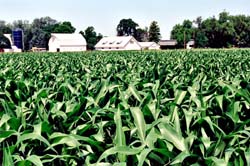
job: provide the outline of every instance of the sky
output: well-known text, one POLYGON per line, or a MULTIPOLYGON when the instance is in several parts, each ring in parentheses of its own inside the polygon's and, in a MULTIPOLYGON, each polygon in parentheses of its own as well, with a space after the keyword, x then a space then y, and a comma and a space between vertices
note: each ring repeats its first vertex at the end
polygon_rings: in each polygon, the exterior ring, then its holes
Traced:
POLYGON ((33 19, 48 16, 59 21, 70 21, 75 28, 76 26, 76 32, 84 30, 89 26, 93 26, 97 33, 101 33, 105 36, 112 36, 116 35, 116 27, 121 19, 130 18, 137 23, 142 28, 148 27, 152 21, 157 21, 160 27, 162 39, 170 39, 170 33, 174 25, 181 23, 186 19, 194 20, 200 15, 203 19, 214 16, 217 17, 219 13, 225 10, 232 15, 241 14, 250 15, 250 0, 191 0, 187 1, 181 0, 105 0, 27 0, 0 0, 0 20, 4 20, 8 23, 21 19, 22 20, 29 20, 31 24, 33 19))

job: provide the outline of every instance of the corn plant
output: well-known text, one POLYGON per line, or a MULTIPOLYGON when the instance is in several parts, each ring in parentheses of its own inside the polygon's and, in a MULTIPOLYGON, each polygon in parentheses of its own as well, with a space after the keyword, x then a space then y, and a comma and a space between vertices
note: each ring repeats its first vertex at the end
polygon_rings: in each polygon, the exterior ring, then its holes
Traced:
POLYGON ((76 165, 97 166, 128 166, 132 165, 145 166, 173 165, 202 166, 243 166, 250 165, 250 49, 238 49, 234 50, 200 50, 188 51, 102 52, 70 53, 38 53, 0 54, 0 163, 5 166, 15 165, 20 166, 26 165, 47 166, 72 166, 76 165))

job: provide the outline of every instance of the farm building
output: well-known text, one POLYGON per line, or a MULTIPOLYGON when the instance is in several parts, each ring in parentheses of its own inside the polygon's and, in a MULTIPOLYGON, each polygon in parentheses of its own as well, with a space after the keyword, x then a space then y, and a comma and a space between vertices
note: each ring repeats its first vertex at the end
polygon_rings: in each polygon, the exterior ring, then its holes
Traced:
POLYGON ((82 35, 80 34, 68 34, 56 33, 52 33, 49 42, 49 52, 67 52, 82 51, 86 51, 87 45, 86 41, 82 35))
POLYGON ((118 36, 114 37, 105 37, 100 40, 95 46, 96 50, 108 51, 111 50, 141 50, 141 47, 137 40, 133 37, 131 36, 118 36))
POLYGON ((159 50, 160 49, 160 45, 154 42, 139 42, 140 45, 143 50, 159 50))
POLYGON ((11 35, 12 34, 3 34, 10 42, 11 45, 14 45, 13 42, 11 35))
POLYGON ((160 40, 159 44, 161 49, 174 49, 178 48, 177 45, 177 41, 172 39, 170 40, 160 40))
POLYGON ((5 37, 10 41, 11 47, 12 48, 7 48, 3 49, 5 53, 6 52, 22 52, 22 49, 17 47, 15 44, 15 42, 13 40, 12 34, 4 34, 5 37))
POLYGON ((190 49, 194 48, 195 42, 192 38, 186 45, 186 48, 189 49, 190 49))

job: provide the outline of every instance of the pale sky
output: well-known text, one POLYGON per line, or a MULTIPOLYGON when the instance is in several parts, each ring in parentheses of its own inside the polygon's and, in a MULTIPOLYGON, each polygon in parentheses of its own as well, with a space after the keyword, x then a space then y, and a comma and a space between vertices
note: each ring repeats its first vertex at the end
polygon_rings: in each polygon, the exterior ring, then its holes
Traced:
POLYGON ((163 40, 170 38, 170 32, 175 24, 180 23, 185 19, 193 20, 201 15, 204 19, 209 17, 216 16, 224 10, 233 15, 240 14, 250 15, 250 0, 184 0, 122 0, 54 0, 0 0, 0 20, 4 20, 10 23, 17 19, 27 20, 31 23, 34 18, 38 18, 48 16, 59 21, 69 21, 77 28, 76 32, 86 29, 89 26, 94 26, 96 32, 103 34, 105 36, 112 36, 116 35, 116 27, 121 19, 126 18, 131 18, 143 28, 150 25, 151 21, 157 21, 160 27, 163 40))

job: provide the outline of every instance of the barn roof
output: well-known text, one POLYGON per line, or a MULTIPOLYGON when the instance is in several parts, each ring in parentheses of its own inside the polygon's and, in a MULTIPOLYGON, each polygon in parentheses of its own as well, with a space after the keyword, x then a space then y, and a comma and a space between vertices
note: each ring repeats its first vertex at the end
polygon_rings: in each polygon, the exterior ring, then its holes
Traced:
POLYGON ((60 44, 63 45, 87 45, 85 38, 80 34, 73 34, 57 33, 52 33, 51 36, 52 39, 55 38, 59 41, 60 41, 60 44))
POLYGON ((10 42, 11 45, 13 45, 13 43, 12 39, 11 34, 3 34, 10 42))
POLYGON ((104 37, 97 43, 95 47, 98 48, 117 47, 115 48, 120 47, 118 48, 122 47, 125 47, 130 40, 135 38, 131 36, 116 36, 114 37, 104 37))
POLYGON ((157 43, 153 42, 139 42, 140 46, 144 48, 146 47, 150 47, 154 45, 159 45, 157 43))
POLYGON ((172 39, 170 40, 160 40, 159 44, 162 46, 173 46, 177 45, 177 40, 172 39))

